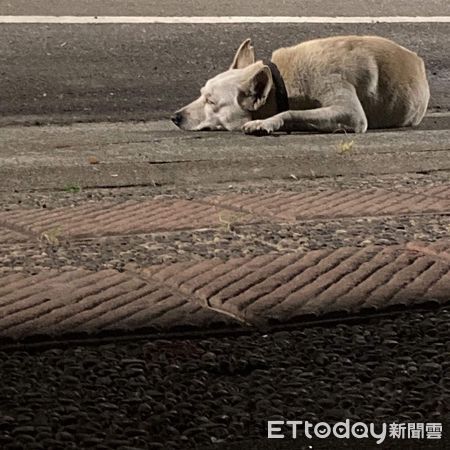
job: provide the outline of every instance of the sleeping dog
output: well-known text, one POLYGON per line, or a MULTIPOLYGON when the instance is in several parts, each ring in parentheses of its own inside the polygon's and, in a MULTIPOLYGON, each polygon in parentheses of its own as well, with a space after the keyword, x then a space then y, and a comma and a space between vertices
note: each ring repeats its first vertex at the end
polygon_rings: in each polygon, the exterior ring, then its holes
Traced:
POLYGON ((241 130, 249 134, 269 134, 280 131, 304 131, 333 132, 342 130, 364 134, 368 128, 406 127, 418 125, 426 112, 430 94, 423 60, 414 53, 387 39, 374 36, 341 36, 312 40, 274 51, 270 62, 257 60, 250 39, 245 40, 239 48, 229 69, 206 82, 199 98, 176 112, 171 119, 182 130, 241 130))

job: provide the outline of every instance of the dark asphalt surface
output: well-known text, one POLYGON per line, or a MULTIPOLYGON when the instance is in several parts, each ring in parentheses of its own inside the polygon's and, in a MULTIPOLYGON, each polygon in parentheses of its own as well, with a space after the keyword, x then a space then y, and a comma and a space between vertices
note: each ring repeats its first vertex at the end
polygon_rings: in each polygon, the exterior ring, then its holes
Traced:
POLYGON ((149 120, 169 117, 171 113, 197 96, 199 89, 208 78, 226 69, 229 65, 235 50, 243 39, 252 37, 258 58, 270 57, 272 50, 282 46, 292 45, 304 40, 332 35, 357 34, 375 34, 391 38, 420 54, 426 63, 431 88, 430 108, 437 110, 448 110, 450 106, 450 56, 447 50, 450 31, 450 24, 377 24, 321 25, 303 24, 179 25, 24 25, 2 24, 0 28, 0 111, 1 123, 28 122, 27 123, 117 120, 149 120))
MULTIPOLYGON (((345 419, 369 422, 443 422, 450 412, 450 311, 443 309, 438 312, 408 312, 396 318, 374 318, 366 323, 306 328, 290 332, 284 331, 273 334, 176 340, 140 341, 94 346, 67 346, 60 348, 0 352, 0 444, 2 449, 138 449, 222 448, 272 448, 267 446, 267 420, 299 420, 336 422, 345 419)), ((442 441, 425 441, 409 448, 442 448, 442 441)), ((296 442, 279 448, 308 448, 309 443, 302 435, 296 442)), ((355 448, 403 448, 387 438, 388 445, 360 445, 355 448)), ((444 440, 450 431, 444 428, 444 440)))
POLYGON ((68 0, 35 0, 31 2, 27 0, 0 0, 0 15, 69 15, 156 16, 212 16, 219 15, 276 16, 280 15, 289 16, 389 16, 393 15, 410 16, 435 16, 450 15, 450 5, 444 0, 430 0, 426 2, 415 0, 398 0, 394 2, 387 0, 367 0, 363 2, 356 0, 344 0, 337 2, 330 0, 303 0, 300 5, 298 0, 284 0, 280 3, 272 0, 250 0, 243 2, 236 0, 221 1, 199 0, 192 0, 185 2, 180 2, 176 0, 128 0, 124 2, 105 0, 79 0, 75 2, 68 0))

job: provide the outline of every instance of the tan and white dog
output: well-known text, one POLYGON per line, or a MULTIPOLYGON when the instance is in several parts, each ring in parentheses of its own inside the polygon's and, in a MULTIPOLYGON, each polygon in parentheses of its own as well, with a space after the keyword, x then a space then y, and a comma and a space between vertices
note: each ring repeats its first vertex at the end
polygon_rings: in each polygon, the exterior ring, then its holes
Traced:
POLYGON ((250 134, 268 134, 278 131, 306 131, 333 132, 341 130, 363 133, 369 128, 403 127, 419 125, 426 111, 429 99, 429 89, 423 60, 414 53, 387 39, 374 36, 343 36, 311 40, 292 47, 279 49, 273 52, 271 62, 256 61, 253 47, 249 38, 241 44, 228 71, 224 72, 209 80, 201 90, 201 96, 174 114, 172 121, 183 130, 241 130, 250 134))

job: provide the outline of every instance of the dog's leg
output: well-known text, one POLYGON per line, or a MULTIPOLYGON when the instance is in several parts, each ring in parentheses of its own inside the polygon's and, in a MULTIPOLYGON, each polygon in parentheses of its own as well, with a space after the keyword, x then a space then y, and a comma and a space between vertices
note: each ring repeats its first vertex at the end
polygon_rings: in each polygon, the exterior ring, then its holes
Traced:
POLYGON ((289 110, 263 120, 254 120, 246 123, 243 127, 243 131, 248 134, 270 134, 277 131, 308 131, 331 132, 342 130, 359 133, 364 133, 367 129, 368 122, 364 111, 352 85, 351 88, 346 87, 337 91, 336 90, 325 100, 328 105, 316 109, 304 110, 289 110))

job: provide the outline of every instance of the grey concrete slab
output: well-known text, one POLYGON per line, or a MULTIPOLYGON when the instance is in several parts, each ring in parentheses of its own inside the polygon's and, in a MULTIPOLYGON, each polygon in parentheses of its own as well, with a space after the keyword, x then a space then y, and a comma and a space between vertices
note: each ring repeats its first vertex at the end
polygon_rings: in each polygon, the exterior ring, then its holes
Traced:
POLYGON ((450 55, 448 51, 450 24, 347 24, 321 25, 303 24, 165 25, 161 24, 147 25, 24 25, 2 24, 0 28, 0 81, 1 85, 0 124, 41 122, 66 123, 80 121, 153 120, 169 117, 172 112, 196 97, 202 84, 210 77, 227 68, 239 43, 248 36, 253 39, 258 58, 268 58, 274 49, 318 37, 349 34, 375 34, 391 38, 420 54, 425 59, 431 88, 430 108, 444 110, 450 109, 450 55))
POLYGON ((355 135, 341 135, 298 134, 263 137, 246 136, 240 133, 190 133, 168 128, 168 123, 154 124, 81 124, 64 127, 56 126, 34 127, 0 127, 0 190, 62 189, 72 186, 84 187, 206 183, 278 178, 419 172, 450 170, 450 130, 396 130, 355 135))
POLYGON ((394 2, 387 0, 367 0, 363 2, 356 0, 345 0, 338 2, 330 0, 321 1, 313 0, 305 0, 300 3, 296 0, 285 0, 281 2, 275 2, 271 0, 252 0, 244 2, 237 0, 226 1, 193 0, 182 2, 175 0, 129 0, 122 2, 103 0, 79 0, 75 2, 68 0, 35 0, 31 2, 27 0, 0 0, 0 13, 4 15, 98 15, 175 16, 242 15, 253 15, 334 16, 383 16, 392 15, 415 16, 446 15, 450 14, 450 5, 445 0, 430 0, 426 2, 415 0, 398 0, 394 2))

